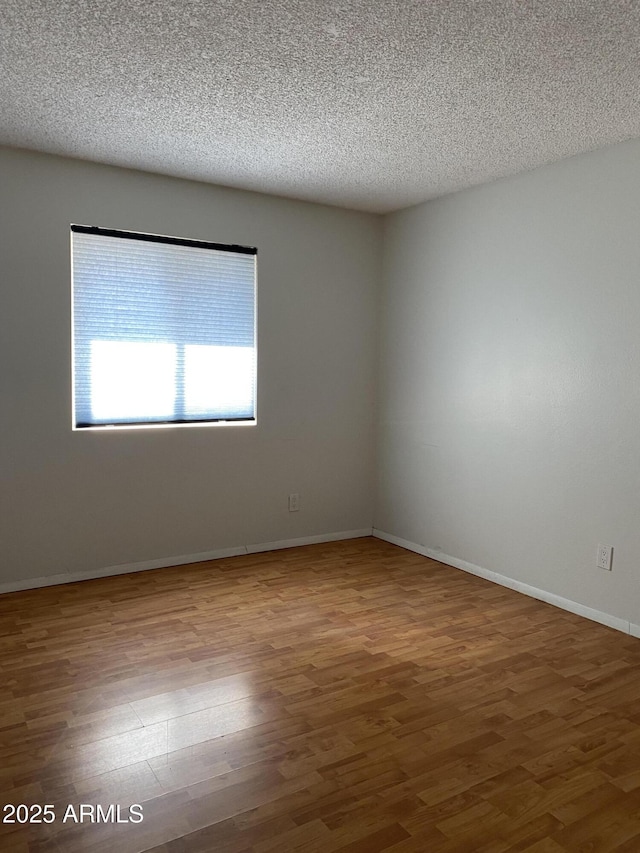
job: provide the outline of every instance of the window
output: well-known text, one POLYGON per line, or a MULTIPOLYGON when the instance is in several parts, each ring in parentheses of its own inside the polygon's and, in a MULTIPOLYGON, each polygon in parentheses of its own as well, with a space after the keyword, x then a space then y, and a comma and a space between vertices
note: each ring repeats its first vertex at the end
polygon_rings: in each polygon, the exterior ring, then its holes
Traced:
POLYGON ((72 226, 74 428, 215 422, 254 422, 256 389, 256 249, 76 225, 72 226))

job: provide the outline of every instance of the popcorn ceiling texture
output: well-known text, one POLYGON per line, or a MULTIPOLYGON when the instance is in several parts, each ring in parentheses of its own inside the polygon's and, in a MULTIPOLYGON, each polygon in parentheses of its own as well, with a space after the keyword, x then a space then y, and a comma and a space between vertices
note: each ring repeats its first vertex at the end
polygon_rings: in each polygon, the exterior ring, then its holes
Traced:
POLYGON ((0 144, 34 149, 253 190, 383 213, 640 134, 640 2, 633 0, 242 0, 0 0, 0 144))

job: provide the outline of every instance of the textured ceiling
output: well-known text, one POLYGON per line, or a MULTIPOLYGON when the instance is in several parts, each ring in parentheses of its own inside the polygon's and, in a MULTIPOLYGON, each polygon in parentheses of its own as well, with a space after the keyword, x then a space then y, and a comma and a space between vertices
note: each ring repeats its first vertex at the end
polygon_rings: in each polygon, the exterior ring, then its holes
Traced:
POLYGON ((0 0, 0 144, 34 149, 275 194, 383 212, 640 134, 640 0, 241 0, 0 0))

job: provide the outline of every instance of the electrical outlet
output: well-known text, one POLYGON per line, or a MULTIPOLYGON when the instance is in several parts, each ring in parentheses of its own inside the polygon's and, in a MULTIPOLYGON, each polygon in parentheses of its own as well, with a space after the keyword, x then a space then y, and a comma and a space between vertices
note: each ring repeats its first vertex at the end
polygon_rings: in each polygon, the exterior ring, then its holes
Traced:
POLYGON ((612 561, 613 547, 609 545, 600 545, 599 543, 597 553, 596 566, 601 569, 608 571, 612 571, 612 561))
POLYGON ((300 497, 298 493, 293 493, 289 495, 288 504, 289 512, 294 512, 299 511, 300 507, 300 497))

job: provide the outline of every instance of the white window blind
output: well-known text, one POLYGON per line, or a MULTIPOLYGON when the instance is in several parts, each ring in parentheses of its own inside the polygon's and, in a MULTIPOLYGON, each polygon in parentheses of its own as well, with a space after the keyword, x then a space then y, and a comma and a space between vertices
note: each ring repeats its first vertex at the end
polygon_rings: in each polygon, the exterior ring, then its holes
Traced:
POLYGON ((74 427, 255 420, 256 374, 256 249, 72 225, 74 364, 74 427))

